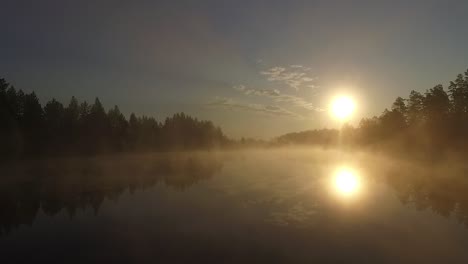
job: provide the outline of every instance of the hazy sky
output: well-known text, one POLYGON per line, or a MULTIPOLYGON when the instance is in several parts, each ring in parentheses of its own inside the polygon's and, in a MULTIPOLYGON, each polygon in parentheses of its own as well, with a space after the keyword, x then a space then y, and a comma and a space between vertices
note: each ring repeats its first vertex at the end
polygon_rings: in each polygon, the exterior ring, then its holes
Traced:
POLYGON ((44 0, 38 1, 0 0, 0 75, 18 88, 28 91, 35 90, 42 102, 54 97, 67 104, 72 95, 90 102, 97 95, 108 109, 116 103, 127 116, 130 112, 154 116, 160 119, 179 111, 216 122, 230 137, 250 136, 267 138, 289 132, 337 125, 326 110, 333 95, 345 93, 358 100, 358 111, 353 120, 355 124, 361 117, 380 114, 398 96, 407 96, 412 89, 422 91, 439 83, 446 84, 468 68, 468 1, 268 1, 154 1, 44 0))

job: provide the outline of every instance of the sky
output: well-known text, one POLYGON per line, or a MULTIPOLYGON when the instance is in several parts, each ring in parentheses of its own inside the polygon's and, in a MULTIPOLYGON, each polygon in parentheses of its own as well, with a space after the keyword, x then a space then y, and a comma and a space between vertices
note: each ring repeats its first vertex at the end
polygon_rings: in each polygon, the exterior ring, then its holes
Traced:
POLYGON ((182 1, 172 1, 44 0, 38 1, 0 0, 0 76, 23 91, 35 91, 43 104, 54 97, 67 105, 72 95, 91 102, 98 96, 107 109, 117 104, 124 114, 150 115, 160 120, 177 112, 183 112, 201 119, 211 120, 232 138, 251 137, 268 139, 285 133, 313 129, 339 127, 339 122, 331 118, 328 109, 332 98, 339 95, 348 95, 356 100, 356 112, 349 122, 356 126, 361 118, 377 115, 390 106, 397 96, 407 97, 411 90, 424 91, 440 83, 445 86, 459 74, 468 69, 468 1, 329 1, 240 1, 182 1))

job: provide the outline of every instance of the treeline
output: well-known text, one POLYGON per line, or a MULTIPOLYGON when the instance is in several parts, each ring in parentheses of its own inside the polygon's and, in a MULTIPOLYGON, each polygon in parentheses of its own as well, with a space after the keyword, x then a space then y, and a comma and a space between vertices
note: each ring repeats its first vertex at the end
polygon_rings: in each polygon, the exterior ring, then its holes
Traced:
POLYGON ((288 134, 277 138, 273 143, 280 144, 303 144, 334 145, 339 144, 352 147, 367 147, 377 149, 411 152, 441 153, 446 150, 455 151, 463 151, 468 150, 468 70, 463 74, 459 74, 455 80, 449 83, 447 90, 440 84, 422 93, 412 90, 407 98, 397 97, 390 109, 385 109, 381 115, 362 119, 356 128, 346 125, 340 130, 319 130, 288 134))
POLYGON ((67 106, 54 99, 48 102, 42 107, 35 93, 25 93, 21 90, 17 90, 4 79, 0 79, 0 157, 18 157, 42 155, 67 154, 90 154, 125 151, 155 151, 212 148, 225 145, 229 141, 220 129, 211 122, 198 120, 182 113, 176 114, 168 118, 163 122, 159 122, 152 117, 143 116, 139 117, 132 113, 128 121, 117 106, 106 112, 98 97, 94 103, 80 102, 73 96, 67 106))

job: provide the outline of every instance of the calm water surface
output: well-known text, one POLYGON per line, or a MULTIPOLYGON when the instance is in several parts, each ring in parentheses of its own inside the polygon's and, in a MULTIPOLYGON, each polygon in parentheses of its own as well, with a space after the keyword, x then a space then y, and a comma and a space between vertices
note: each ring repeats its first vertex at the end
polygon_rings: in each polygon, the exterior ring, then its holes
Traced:
POLYGON ((34 262, 63 263, 309 263, 315 262, 343 263, 468 263, 468 169, 453 163, 449 164, 414 165, 403 161, 392 161, 370 155, 319 151, 291 150, 260 151, 217 153, 181 153, 103 157, 84 159, 55 159, 3 164, 0 176, 0 263, 30 263, 34 262))

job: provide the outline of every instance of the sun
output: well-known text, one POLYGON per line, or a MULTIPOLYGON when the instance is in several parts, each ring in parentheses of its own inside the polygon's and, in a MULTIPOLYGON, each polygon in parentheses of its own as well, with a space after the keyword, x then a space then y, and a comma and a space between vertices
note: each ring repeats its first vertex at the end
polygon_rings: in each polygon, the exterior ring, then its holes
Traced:
POLYGON ((345 96, 341 96, 334 99, 331 106, 331 112, 333 116, 340 120, 345 120, 349 118, 354 112, 356 106, 354 101, 352 98, 345 96))

